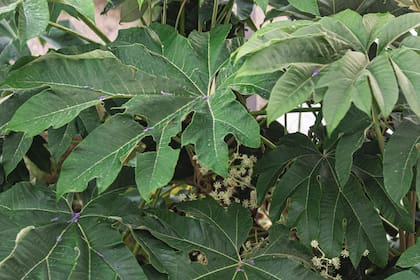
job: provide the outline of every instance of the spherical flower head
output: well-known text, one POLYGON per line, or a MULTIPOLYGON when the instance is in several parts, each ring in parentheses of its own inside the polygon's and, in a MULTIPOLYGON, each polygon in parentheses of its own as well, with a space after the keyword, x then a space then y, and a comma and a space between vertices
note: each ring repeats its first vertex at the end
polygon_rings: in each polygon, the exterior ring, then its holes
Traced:
POLYGON ((316 240, 312 240, 310 244, 312 248, 318 248, 319 246, 319 242, 316 240))
POLYGON ((188 193, 188 199, 192 201, 193 200, 197 200, 198 196, 194 193, 190 193, 189 195, 188 193))
POLYGON ((331 262, 335 269, 338 269, 336 270, 340 269, 341 263, 340 264, 340 259, 337 257, 335 257, 331 259, 331 262))
POLYGON ((320 269, 322 265, 321 263, 321 259, 315 256, 312 258, 312 262, 314 266, 318 269, 320 269))
POLYGON ((342 250, 340 255, 344 258, 348 258, 349 256, 349 251, 346 249, 344 249, 342 250))
POLYGON ((339 274, 338 273, 335 277, 335 280, 342 280, 342 276, 339 274))
POLYGON ((183 193, 179 195, 179 199, 181 202, 186 200, 187 198, 186 194, 183 193))
POLYGON ((214 182, 213 187, 216 189, 214 190, 219 190, 222 186, 221 182, 219 181, 215 181, 217 182, 214 182))
POLYGON ((327 277, 329 276, 327 271, 324 269, 322 271, 321 269, 320 275, 325 278, 329 278, 327 277))
POLYGON ((363 252, 363 256, 366 257, 367 257, 369 253, 370 253, 368 249, 367 249, 363 252))

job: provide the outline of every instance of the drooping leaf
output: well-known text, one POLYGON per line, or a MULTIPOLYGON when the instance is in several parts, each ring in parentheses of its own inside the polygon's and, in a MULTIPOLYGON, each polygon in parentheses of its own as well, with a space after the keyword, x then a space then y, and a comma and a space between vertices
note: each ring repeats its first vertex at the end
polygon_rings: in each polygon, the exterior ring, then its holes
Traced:
MULTIPOLYGON (((277 149, 281 150, 296 149, 302 154, 295 155, 286 152, 285 155, 289 155, 290 164, 283 168, 278 173, 283 173, 275 187, 272 197, 270 212, 271 217, 276 221, 285 207, 288 213, 285 217, 287 227, 296 228, 300 240, 305 244, 309 244, 313 240, 319 240, 321 248, 331 257, 340 255, 344 241, 350 253, 351 260, 354 265, 358 264, 366 248, 371 252, 370 259, 375 263, 381 266, 385 265, 387 261, 386 255, 387 243, 384 235, 385 233, 378 215, 372 204, 365 195, 362 185, 352 175, 345 185, 341 185, 336 176, 334 168, 334 159, 328 150, 321 153, 312 145, 300 147, 296 147, 295 143, 303 140, 301 134, 292 134, 283 138, 289 138, 277 149)), ((284 161, 280 161, 278 166, 284 165, 284 161)))
POLYGON ((420 124, 407 119, 402 122, 386 144, 384 152, 384 171, 383 173, 384 177, 385 189, 393 200, 398 203, 405 195, 408 191, 410 189, 413 177, 413 168, 416 164, 420 154, 420 152, 416 147, 420 141, 420 124))
POLYGON ((335 131, 339 136, 338 144, 336 148, 335 165, 335 170, 337 174, 337 178, 341 185, 345 185, 349 177, 353 163, 353 155, 362 145, 365 139, 365 130, 370 126, 371 122, 367 115, 354 108, 349 110, 349 111, 335 131))
POLYGON ((19 34, 20 38, 25 41, 41 34, 45 29, 47 27, 50 16, 49 15, 48 3, 44 0, 24 0, 19 10, 18 22, 19 34))
POLYGON ((23 133, 11 133, 6 136, 3 144, 3 148, 2 163, 4 170, 6 176, 11 173, 22 159, 29 149, 32 143, 32 138, 28 137, 23 133))
POLYGON ((318 6, 317 0, 288 0, 289 3, 301 11, 314 15, 320 15, 319 11, 318 6))
POLYGON ((365 113, 370 114, 371 95, 368 81, 366 77, 367 73, 366 68, 369 62, 367 57, 363 54, 359 52, 353 52, 349 51, 343 58, 335 62, 328 67, 326 73, 322 75, 317 84, 317 88, 329 87, 324 97, 323 112, 327 125, 327 130, 330 135, 350 108, 352 103, 365 113))
POLYGON ((399 86, 408 104, 413 112, 420 118, 420 81, 418 78, 420 72, 417 66, 420 62, 420 58, 418 54, 414 51, 402 48, 392 52, 391 55, 391 60, 394 71, 398 81, 399 86))
POLYGON ((267 108, 268 117, 267 122, 270 123, 281 116, 305 101, 310 97, 314 90, 313 74, 315 70, 319 69, 320 65, 292 65, 284 75, 283 74, 274 86, 272 90, 267 108))
POLYGON ((159 210, 151 211, 139 228, 143 231, 136 231, 136 237, 148 245, 147 250, 153 257, 155 262, 169 274, 170 278, 177 279, 187 278, 194 279, 286 279, 291 275, 300 279, 321 279, 319 274, 310 270, 308 251, 294 241, 287 240, 289 232, 281 226, 275 226, 270 230, 269 243, 258 250, 242 255, 239 249, 247 239, 248 233, 252 226, 252 221, 247 211, 236 203, 225 210, 212 200, 185 203, 177 206, 181 210, 187 214, 185 217, 166 211, 159 210), (149 231, 151 235, 143 234, 144 230, 149 231), (153 239, 152 236, 164 242, 159 242, 153 239))
POLYGON ((291 36, 288 34, 292 33, 300 28, 310 25, 313 22, 304 20, 300 21, 288 21, 280 21, 271 23, 259 29, 254 33, 252 35, 235 53, 235 61, 237 61, 243 57, 250 54, 254 53, 266 47, 270 44, 272 41, 291 36))
POLYGON ((417 28, 420 24, 420 13, 410 13, 395 18, 389 21, 380 31, 378 35, 378 41, 379 41, 378 45, 377 54, 381 52, 401 36, 409 31, 409 30, 417 28))
POLYGON ((76 117, 82 110, 101 103, 101 92, 77 88, 72 89, 64 88, 53 90, 45 90, 31 98, 18 109, 8 124, 7 129, 17 131, 25 131, 28 137, 36 135, 49 127, 58 128, 68 123, 76 117))
POLYGON ((71 208, 71 200, 60 199, 56 204, 55 193, 46 187, 34 186, 28 183, 20 183, 0 195, 0 220, 9 226, 0 228, 0 236, 3 241, 0 252, 0 279, 19 279, 24 277, 35 278, 49 278, 60 279, 74 277, 81 279, 99 278, 104 279, 116 278, 129 279, 147 279, 134 257, 122 241, 121 234, 110 225, 114 223, 122 223, 123 219, 120 215, 129 209, 137 209, 134 205, 116 191, 99 196, 86 203, 84 208, 78 213, 74 213, 71 208), (102 211, 105 204, 108 211, 102 211))
MULTIPOLYGON (((340 57, 343 45, 341 41, 337 41, 323 34, 308 34, 304 35, 289 36, 287 37, 269 41, 269 43, 260 47, 249 56, 239 71, 240 71, 239 75, 250 75, 268 73, 285 68, 292 64, 302 63, 307 64, 326 64, 340 57)), ((238 60, 240 57, 236 57, 238 60)))
POLYGON ((369 71, 369 82, 371 89, 372 94, 375 100, 378 105, 383 116, 386 117, 390 115, 398 99, 398 87, 393 68, 390 61, 388 56, 385 53, 384 55, 380 55, 373 59, 369 66, 367 68, 369 71))

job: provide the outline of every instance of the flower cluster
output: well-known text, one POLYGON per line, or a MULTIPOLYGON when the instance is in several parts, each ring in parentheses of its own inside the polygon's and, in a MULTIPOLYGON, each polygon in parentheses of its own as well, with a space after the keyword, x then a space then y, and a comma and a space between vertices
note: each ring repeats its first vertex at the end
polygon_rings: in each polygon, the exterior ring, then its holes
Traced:
POLYGON ((213 190, 208 194, 224 206, 229 206, 232 202, 241 203, 246 208, 254 209, 258 208, 257 199, 255 188, 252 184, 253 167, 257 159, 255 156, 244 154, 234 153, 233 158, 230 164, 229 175, 225 179, 217 178, 213 184, 213 190))
MULTIPOLYGON (((341 275, 337 273, 341 266, 341 262, 339 257, 327 258, 322 250, 319 245, 319 242, 316 240, 312 240, 310 244, 313 249, 317 250, 315 251, 321 255, 312 257, 312 262, 315 268, 317 268, 320 272, 321 276, 327 279, 339 280, 343 279, 341 275)), ((348 257, 349 252, 345 248, 341 253, 341 257, 348 257)))

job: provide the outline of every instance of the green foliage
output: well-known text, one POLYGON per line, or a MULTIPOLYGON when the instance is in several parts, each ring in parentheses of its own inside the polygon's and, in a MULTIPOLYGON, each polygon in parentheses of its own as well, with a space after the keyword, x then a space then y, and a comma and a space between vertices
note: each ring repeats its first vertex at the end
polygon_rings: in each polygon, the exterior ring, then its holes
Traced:
POLYGON ((120 31, 113 43, 94 25, 94 1, 9 0, 0 2, 0 249, 0 278, 145 279, 386 279, 417 279, 419 272, 416 214, 420 177, 420 42, 417 35, 420 19, 414 2, 402 1, 403 9, 396 1, 235 1, 175 1, 129 0, 109 1, 102 14, 120 5, 122 21, 140 20, 141 26, 120 31), (62 10, 81 20, 102 40, 102 44, 86 37, 57 19, 62 10), (37 36, 62 48, 38 57, 30 57, 25 41, 37 36), (261 6, 268 19, 277 15, 287 15, 293 19, 269 23, 258 29, 250 16, 254 2, 261 6), (269 101, 264 107, 250 110, 248 97, 255 94, 269 101), (311 115, 315 119, 307 132, 300 127, 301 115, 311 115), (290 114, 299 116, 299 133, 290 133, 290 114), (257 30, 248 40, 243 37, 247 28, 257 30), (390 239, 398 239, 400 247, 393 245, 390 239), (276 121, 284 118, 284 127, 276 121), (266 11, 269 3, 274 9, 266 11))

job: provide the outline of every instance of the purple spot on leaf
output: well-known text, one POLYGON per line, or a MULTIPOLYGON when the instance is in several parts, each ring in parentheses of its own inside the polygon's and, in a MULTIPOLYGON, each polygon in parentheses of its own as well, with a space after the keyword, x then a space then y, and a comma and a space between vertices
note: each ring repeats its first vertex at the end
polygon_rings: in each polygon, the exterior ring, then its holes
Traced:
POLYGON ((102 101, 106 99, 106 96, 100 96, 99 99, 100 100, 102 101))
POLYGON ((78 223, 78 220, 81 214, 80 212, 75 212, 74 214, 73 212, 72 218, 67 222, 70 223, 78 223))
POLYGON ((98 252, 97 251, 97 255, 101 258, 104 258, 104 255, 102 253, 98 252))
POLYGON ((320 69, 315 69, 312 73, 311 77, 315 77, 316 76, 320 73, 320 69))
POLYGON ((206 101, 209 99, 209 96, 203 96, 202 99, 206 101))
POLYGON ((59 217, 53 217, 53 219, 52 217, 50 221, 53 222, 60 220, 59 219, 59 217))
POLYGON ((236 272, 243 272, 243 269, 241 267, 237 267, 236 270, 236 272))
POLYGON ((62 237, 61 236, 57 236, 56 239, 57 244, 58 243, 62 241, 62 237))
POLYGON ((154 128, 152 127, 148 127, 144 129, 144 132, 148 132, 152 130, 154 128))
POLYGON ((163 91, 160 91, 160 94, 167 96, 172 96, 175 94, 167 92, 163 91))
POLYGON ((247 262, 250 263, 248 264, 255 265, 255 261, 252 259, 251 259, 247 262))

